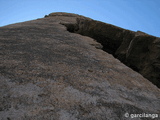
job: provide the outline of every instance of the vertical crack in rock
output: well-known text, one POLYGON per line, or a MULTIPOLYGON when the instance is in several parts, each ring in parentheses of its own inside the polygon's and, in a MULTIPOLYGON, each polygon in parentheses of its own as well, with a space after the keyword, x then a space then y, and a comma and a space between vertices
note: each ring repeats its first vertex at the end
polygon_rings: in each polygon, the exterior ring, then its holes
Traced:
POLYGON ((77 17, 77 22, 75 23, 61 23, 61 24, 66 26, 68 31, 73 33, 77 33, 86 36, 88 36, 94 39, 98 42, 102 44, 103 48, 101 49, 111 54, 118 59, 126 65, 143 75, 145 77, 158 87, 160 88, 160 38, 155 37, 139 31, 136 32, 128 30, 109 24, 82 17, 77 17))

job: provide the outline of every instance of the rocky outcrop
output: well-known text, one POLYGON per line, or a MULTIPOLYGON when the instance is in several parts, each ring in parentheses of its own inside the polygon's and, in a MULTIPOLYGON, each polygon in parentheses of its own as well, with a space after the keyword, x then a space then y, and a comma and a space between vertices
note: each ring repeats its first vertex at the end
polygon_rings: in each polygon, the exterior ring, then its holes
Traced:
MULTIPOLYGON (((100 49, 103 46, 90 37, 68 32, 66 28, 63 24, 69 25, 77 27, 77 18, 79 19, 92 20, 79 15, 64 13, 52 13, 51 15, 41 19, 5 26, 0 28, 0 47, 1 51, 0 74, 0 119, 3 120, 92 120, 126 120, 134 118, 138 120, 143 119, 148 119, 149 120, 153 118, 158 119, 158 114, 160 114, 160 90, 153 84, 138 73, 134 71, 106 52, 100 49), (138 117, 134 114, 147 114, 148 117, 144 116, 138 117)), ((134 52, 132 50, 137 42, 133 42, 130 46, 130 50, 127 50, 126 45, 122 43, 124 42, 124 36, 115 43, 110 43, 108 38, 109 45, 115 45, 119 51, 117 56, 126 51, 122 51, 118 45, 123 44, 121 47, 126 49, 128 54, 134 52)), ((123 32, 126 38, 131 38, 133 33, 130 31, 123 32)), ((118 37, 118 34, 114 33, 114 28, 111 32, 115 42, 118 37)), ((117 50, 112 46, 111 52, 115 53, 117 50)), ((121 32, 120 27, 116 30, 121 32)), ((130 57, 127 53, 128 61, 131 56, 130 57)), ((72 32, 76 29, 72 27, 72 32)), ((158 49, 153 48, 153 51, 158 49)))
POLYGON ((68 31, 76 33, 94 38, 95 40, 103 45, 103 50, 113 55, 113 56, 117 58, 125 64, 141 74, 146 78, 159 87, 160 87, 160 38, 155 37, 139 31, 136 32, 127 30, 108 24, 97 21, 87 18, 82 17, 80 16, 81 17, 77 17, 77 22, 75 23, 61 23, 67 27, 68 31))

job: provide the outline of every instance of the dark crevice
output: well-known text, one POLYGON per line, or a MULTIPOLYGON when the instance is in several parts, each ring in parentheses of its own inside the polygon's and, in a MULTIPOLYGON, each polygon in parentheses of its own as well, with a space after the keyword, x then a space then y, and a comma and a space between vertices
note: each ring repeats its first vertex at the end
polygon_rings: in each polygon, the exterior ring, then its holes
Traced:
MULTIPOLYGON (((154 69, 151 64, 146 62, 153 62, 148 60, 149 59, 145 50, 147 49, 148 53, 149 51, 150 44, 157 38, 153 36, 150 36, 140 31, 136 32, 131 31, 108 24, 97 21, 96 21, 89 19, 83 19, 77 18, 77 23, 73 24, 69 23, 60 23, 65 26, 66 26, 67 30, 70 32, 79 34, 90 37, 97 41, 98 42, 103 46, 102 50, 113 55, 116 58, 135 71, 141 74, 149 80, 154 84, 160 88, 160 80, 159 82, 160 74, 160 70, 158 67, 158 71, 152 70, 154 69), (145 64, 150 65, 147 68, 145 64), (143 56, 147 56, 148 57, 141 57, 143 56)), ((160 61, 157 62, 160 64, 160 61)))
POLYGON ((80 30, 80 29, 77 24, 62 24, 61 22, 61 24, 66 26, 67 30, 68 31, 72 33, 76 33, 80 34, 84 36, 88 36, 94 39, 98 42, 101 43, 102 46, 104 47, 101 49, 108 53, 113 54, 111 55, 115 56, 115 53, 119 46, 118 44, 115 44, 109 41, 113 41, 111 39, 106 36, 100 35, 95 31, 95 34, 94 31, 86 31, 80 30))

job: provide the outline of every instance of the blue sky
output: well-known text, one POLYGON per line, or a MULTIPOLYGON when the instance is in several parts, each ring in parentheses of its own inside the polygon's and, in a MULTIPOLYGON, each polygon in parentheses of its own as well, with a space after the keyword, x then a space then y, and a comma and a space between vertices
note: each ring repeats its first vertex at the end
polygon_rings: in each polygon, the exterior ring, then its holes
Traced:
POLYGON ((139 30, 155 36, 160 37, 160 0, 0 0, 0 26, 2 26, 14 23, 26 21, 44 17, 44 15, 46 15, 53 12, 66 12, 79 14, 97 20, 112 24, 123 28, 135 31, 139 30))

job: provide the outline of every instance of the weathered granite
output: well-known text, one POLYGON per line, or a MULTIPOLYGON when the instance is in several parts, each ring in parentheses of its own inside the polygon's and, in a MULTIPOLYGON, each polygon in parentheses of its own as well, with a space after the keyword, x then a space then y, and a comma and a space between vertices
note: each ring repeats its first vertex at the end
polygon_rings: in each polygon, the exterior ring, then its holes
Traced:
MULTIPOLYGON (((77 34, 68 32, 66 27, 61 24, 76 24, 78 18, 82 18, 84 17, 73 14, 61 13, 52 13, 52 17, 47 17, 35 20, 6 26, 0 28, 0 62, 0 76, 0 119, 3 120, 119 120, 132 119, 124 117, 125 113, 139 114, 143 113, 160 114, 160 90, 154 85, 138 73, 134 71, 109 54, 100 49, 102 45, 91 38, 77 34)), ((146 119, 150 120, 152 118, 136 118, 136 120, 142 119, 146 119)))
POLYGON ((95 40, 103 45, 103 50, 109 53, 110 53, 121 61, 125 64, 141 74, 146 78, 149 80, 154 84, 160 88, 160 38, 149 35, 140 31, 135 32, 133 31, 128 30, 109 24, 83 17, 79 16, 77 18, 77 22, 75 23, 61 23, 67 27, 68 31, 75 33, 76 33, 94 38, 95 40))

